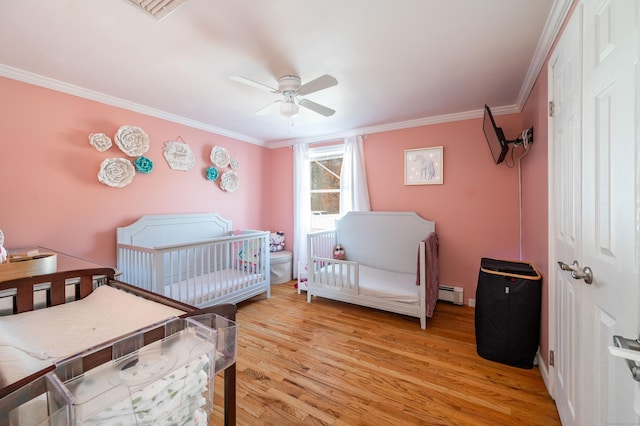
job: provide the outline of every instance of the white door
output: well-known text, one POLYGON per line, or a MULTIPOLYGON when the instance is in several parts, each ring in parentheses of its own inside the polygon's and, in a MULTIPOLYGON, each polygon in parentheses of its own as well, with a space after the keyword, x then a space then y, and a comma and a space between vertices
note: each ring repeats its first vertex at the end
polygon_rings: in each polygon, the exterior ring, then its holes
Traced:
MULTIPOLYGON (((550 168, 549 179, 553 196, 550 206, 553 212, 550 222, 555 242, 555 258, 569 261, 580 258, 582 240, 581 211, 581 189, 580 185, 581 167, 582 123, 582 19, 581 8, 577 8, 572 16, 550 60, 550 97, 553 101, 554 116, 549 119, 552 135, 551 140, 553 164, 550 168)), ((550 369, 554 390, 554 396, 561 420, 565 426, 577 426, 576 413, 580 389, 577 385, 579 350, 579 313, 581 304, 582 284, 557 268, 549 271, 549 281, 556 284, 550 287, 550 311, 555 316, 554 327, 550 334, 550 345, 554 351, 554 367, 550 369)), ((555 259, 550 264, 554 269, 555 259)))
MULTIPOLYGON (((574 268, 580 275, 588 266, 594 275, 591 285, 558 267, 555 272, 555 337, 556 365, 553 372, 554 394, 563 423, 569 425, 639 424, 640 419, 633 406, 640 407, 639 389, 625 360, 609 355, 614 334, 637 340, 640 329, 639 304, 640 204, 640 173, 640 149, 638 104, 640 100, 638 58, 638 0, 585 0, 574 15, 582 16, 582 72, 581 144, 567 143, 571 148, 559 146, 570 139, 554 130, 554 170, 556 174, 555 201, 555 259, 569 265, 576 261, 580 264, 574 268), (566 226, 575 223, 575 239, 566 226), (574 179, 565 171, 564 167, 573 167, 574 179), (576 220, 572 222, 569 216, 573 213, 576 220)), ((563 84, 554 76, 554 97, 556 84, 563 84)), ((558 117, 564 117, 561 112, 558 103, 558 117)), ((560 125, 554 120, 554 129, 560 125)))
POLYGON ((611 356, 608 349, 615 334, 637 339, 639 331, 638 245, 640 241, 636 216, 640 202, 638 191, 638 93, 638 0, 587 0, 584 5, 583 177, 583 237, 581 265, 592 267, 594 276, 594 284, 584 286, 582 333, 584 337, 581 376, 584 389, 597 389, 595 393, 585 392, 584 405, 585 419, 594 419, 597 424, 638 424, 640 419, 632 408, 637 386, 625 361, 611 356))

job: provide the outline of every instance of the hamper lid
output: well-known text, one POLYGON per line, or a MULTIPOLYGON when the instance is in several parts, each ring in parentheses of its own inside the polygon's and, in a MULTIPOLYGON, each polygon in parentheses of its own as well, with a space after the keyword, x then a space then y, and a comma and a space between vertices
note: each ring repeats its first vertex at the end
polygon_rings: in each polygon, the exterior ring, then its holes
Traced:
POLYGON ((481 270, 484 272, 517 277, 524 277, 537 279, 540 278, 540 274, 533 263, 522 261, 514 261, 485 258, 481 258, 481 270))

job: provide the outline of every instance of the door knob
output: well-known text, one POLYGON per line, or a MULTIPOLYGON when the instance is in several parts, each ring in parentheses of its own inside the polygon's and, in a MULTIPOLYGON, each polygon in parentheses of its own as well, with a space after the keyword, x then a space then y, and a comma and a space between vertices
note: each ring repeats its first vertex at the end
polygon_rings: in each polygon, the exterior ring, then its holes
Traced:
POLYGON ((593 280, 593 273, 590 267, 581 268, 577 260, 573 260, 575 261, 570 265, 563 263, 565 262, 558 261, 558 264, 563 271, 571 271, 571 276, 575 279, 583 279, 586 284, 592 284, 593 280))

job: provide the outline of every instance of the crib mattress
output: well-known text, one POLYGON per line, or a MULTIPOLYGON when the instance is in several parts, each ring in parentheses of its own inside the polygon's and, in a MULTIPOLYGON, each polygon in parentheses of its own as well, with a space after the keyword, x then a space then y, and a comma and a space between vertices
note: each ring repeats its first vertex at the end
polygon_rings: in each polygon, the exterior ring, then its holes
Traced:
POLYGON ((364 265, 360 265, 359 270, 359 288, 360 294, 370 296, 383 298, 394 301, 406 303, 419 303, 419 295, 420 287, 416 285, 416 274, 401 273, 372 268, 364 265))
POLYGON ((108 286, 100 286, 84 299, 61 305, 0 318, 0 388, 12 383, 51 365, 57 361, 76 354, 88 348, 158 322, 181 315, 183 311, 141 298, 108 286))
MULTIPOLYGON (((419 304, 420 288, 416 283, 416 273, 403 273, 384 270, 374 268, 360 264, 359 267, 359 294, 374 297, 378 297, 397 302, 412 304, 419 304)), ((343 268, 343 279, 346 279, 346 268, 343 268)))
POLYGON ((164 295, 173 299, 182 301, 189 304, 196 306, 232 292, 236 290, 250 286, 254 284, 263 284, 265 279, 264 275, 259 273, 237 269, 224 269, 217 271, 208 273, 177 282, 170 283, 166 283, 164 295))

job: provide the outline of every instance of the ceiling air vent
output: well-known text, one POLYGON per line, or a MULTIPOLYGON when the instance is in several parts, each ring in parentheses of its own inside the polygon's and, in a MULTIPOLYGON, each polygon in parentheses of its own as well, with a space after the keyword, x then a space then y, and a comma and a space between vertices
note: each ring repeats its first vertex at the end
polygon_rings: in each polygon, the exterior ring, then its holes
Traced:
POLYGON ((187 0, 127 0, 132 4, 146 13, 152 16, 158 20, 162 19, 179 7, 179 6, 187 0))

